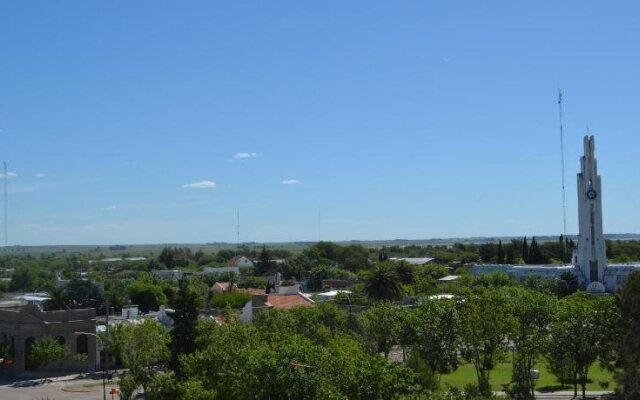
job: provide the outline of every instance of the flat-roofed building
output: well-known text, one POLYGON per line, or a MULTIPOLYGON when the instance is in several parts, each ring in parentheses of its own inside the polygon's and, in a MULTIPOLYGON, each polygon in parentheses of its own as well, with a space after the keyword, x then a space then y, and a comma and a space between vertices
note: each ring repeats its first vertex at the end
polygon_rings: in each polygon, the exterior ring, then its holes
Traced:
POLYGON ((94 308, 50 311, 42 311, 37 304, 28 304, 22 307, 0 309, 0 341, 7 345, 9 349, 9 355, 0 367, 7 376, 18 376, 77 372, 96 369, 96 340, 94 336, 83 334, 74 334, 78 332, 96 333, 96 312, 94 308), (47 366, 36 369, 29 359, 29 355, 34 342, 46 336, 53 337, 61 343, 67 345, 69 350, 67 357, 63 360, 54 362, 47 366), (86 354, 86 359, 80 362, 77 354, 86 354))

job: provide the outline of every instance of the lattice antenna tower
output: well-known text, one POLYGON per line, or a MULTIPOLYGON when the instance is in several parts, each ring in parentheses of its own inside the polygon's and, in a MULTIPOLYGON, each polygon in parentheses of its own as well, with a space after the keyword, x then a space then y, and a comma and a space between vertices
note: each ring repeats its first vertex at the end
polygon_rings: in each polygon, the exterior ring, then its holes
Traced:
POLYGON ((236 212, 236 255, 240 254, 239 253, 240 245, 240 214, 238 209, 236 212))
POLYGON ((8 245, 8 173, 7 164, 8 163, 4 162, 4 237, 5 247, 9 246, 8 245))
POLYGON ((559 123, 560 148, 561 170, 562 206, 563 230, 563 254, 566 258, 566 250, 567 252, 566 243, 567 238, 566 221, 566 199, 565 176, 564 144, 564 135, 562 97, 562 93, 561 89, 558 89, 558 101, 559 123))

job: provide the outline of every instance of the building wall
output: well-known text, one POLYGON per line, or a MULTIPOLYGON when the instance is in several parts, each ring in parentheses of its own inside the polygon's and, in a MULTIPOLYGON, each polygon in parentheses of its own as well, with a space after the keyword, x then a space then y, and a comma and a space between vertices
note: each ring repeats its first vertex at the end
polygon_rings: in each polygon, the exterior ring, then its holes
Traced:
MULTIPOLYGON (((565 272, 570 272, 576 276, 581 284, 585 285, 585 279, 580 269, 574 266, 525 266, 503 265, 474 265, 472 268, 472 275, 479 275, 500 271, 508 274, 518 280, 522 280, 532 274, 539 277, 557 279, 565 272)), ((618 290, 626 281, 630 273, 634 271, 640 271, 640 264, 609 264, 604 271, 604 285, 607 292, 612 293, 618 290)))
POLYGON ((13 349, 14 364, 9 366, 5 365, 3 371, 6 375, 15 376, 33 375, 94 370, 96 363, 96 338, 87 334, 87 361, 77 361, 73 359, 78 352, 78 338, 73 332, 84 332, 95 333, 96 321, 95 309, 86 309, 51 311, 44 312, 36 305, 30 304, 22 308, 10 310, 0 310, 0 340, 5 340, 13 349), (68 345, 69 353, 65 359, 34 371, 27 371, 27 343, 46 336, 60 338, 68 345))

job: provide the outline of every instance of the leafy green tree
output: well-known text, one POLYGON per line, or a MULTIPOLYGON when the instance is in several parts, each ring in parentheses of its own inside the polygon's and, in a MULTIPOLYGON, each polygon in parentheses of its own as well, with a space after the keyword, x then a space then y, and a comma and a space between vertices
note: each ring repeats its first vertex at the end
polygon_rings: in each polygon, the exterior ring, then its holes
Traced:
POLYGON ((516 262, 516 253, 519 246, 518 245, 518 241, 513 239, 511 243, 506 245, 505 254, 505 264, 515 264, 516 262))
POLYGON ((380 261, 380 262, 388 260, 389 256, 388 256, 386 248, 383 246, 380 250, 378 254, 378 261, 380 261))
POLYGON ((159 261, 165 265, 170 268, 176 267, 183 267, 187 266, 191 262, 195 260, 190 248, 186 247, 182 248, 178 248, 164 247, 158 259, 159 261))
POLYGON ((529 256, 530 252, 526 236, 523 239, 522 244, 522 248, 521 257, 525 264, 529 264, 529 256))
POLYGON ((414 349, 427 364, 438 383, 440 374, 450 373, 458 368, 458 351, 460 347, 461 319, 455 301, 443 299, 441 300, 424 300, 415 310, 415 340, 414 349))
POLYGON ((171 353, 171 368, 180 376, 180 372, 178 358, 180 355, 193 353, 195 349, 196 328, 199 312, 199 308, 202 306, 200 297, 191 286, 189 280, 182 278, 179 283, 177 292, 172 305, 174 312, 172 316, 174 323, 171 332, 171 341, 170 345, 171 353))
POLYGON ((574 293, 578 290, 579 286, 579 282, 577 276, 570 272, 563 272, 560 276, 556 283, 556 295, 561 298, 568 296, 574 293))
POLYGON ((64 359, 67 355, 69 351, 68 346, 62 343, 55 338, 50 336, 45 336, 34 341, 29 354, 29 363, 37 368, 41 367, 45 367, 56 361, 64 359))
MULTIPOLYGON (((556 336, 554 337, 547 337, 545 343, 545 358, 547 370, 556 377, 562 388, 564 388, 573 378, 573 367, 571 364, 571 359, 565 347, 564 347, 567 340, 566 338, 559 338, 560 332, 555 332, 556 336)), ((566 332, 567 336, 571 334, 570 332, 566 332)))
POLYGON ((529 254, 527 259, 527 263, 530 264, 544 264, 545 261, 542 253, 535 238, 533 236, 529 250, 529 254))
POLYGON ((498 264, 504 264, 505 262, 505 254, 504 250, 501 239, 498 244, 497 252, 496 261, 498 264))
POLYGON ((358 318, 365 342, 373 353, 383 353, 386 359, 387 358, 393 346, 399 343, 402 327, 403 315, 404 311, 401 306, 386 301, 377 303, 369 309, 361 313, 358 318))
POLYGON ((415 294, 431 294, 437 291, 437 279, 446 276, 448 271, 446 266, 434 264, 424 266, 416 270, 414 274, 413 286, 415 290, 415 294))
POLYGON ((72 308, 98 308, 103 300, 103 294, 101 289, 97 285, 90 281, 76 278, 74 278, 64 287, 63 294, 67 305, 72 308))
POLYGON ((221 293, 213 295, 213 296, 210 302, 211 307, 218 310, 229 308, 234 309, 238 309, 243 307, 247 302, 251 301, 251 296, 249 293, 242 291, 232 291, 230 292, 221 293))
POLYGON ((158 306, 169 303, 167 297, 160 286, 150 283, 146 283, 139 280, 131 283, 127 286, 127 293, 129 296, 132 304, 137 304, 142 312, 147 312, 150 310, 156 310, 160 307, 158 306))
POLYGON ((464 277, 465 283, 467 287, 474 288, 498 288, 510 286, 515 286, 518 284, 516 280, 508 274, 502 271, 495 271, 490 273, 477 276, 468 275, 464 277))
POLYGON ((394 264, 390 262, 384 262, 382 263, 377 263, 373 270, 369 275, 366 284, 365 289, 367 296, 371 299, 381 301, 389 301, 398 300, 402 295, 403 290, 402 289, 401 282, 394 264))
POLYGON ((119 327, 113 334, 113 339, 114 343, 111 348, 117 351, 117 355, 121 359, 124 366, 129 369, 129 373, 136 386, 141 386, 145 392, 150 384, 152 379, 156 373, 156 366, 161 366, 167 363, 170 358, 170 352, 168 346, 170 339, 169 335, 165 328, 154 320, 146 319, 141 324, 135 325, 127 325, 119 327))
POLYGON ((615 374, 615 378, 620 387, 619 391, 622 398, 626 400, 636 399, 640 399, 640 281, 640 272, 634 272, 629 275, 628 279, 616 296, 616 306, 618 315, 617 324, 617 352, 619 369, 615 374))
POLYGON ((134 377, 128 374, 119 379, 120 395, 120 400, 131 400, 135 391, 139 385, 134 378, 134 377))
POLYGON ((258 261, 256 265, 256 270, 257 274, 262 275, 269 274, 267 273, 273 272, 274 266, 271 260, 271 254, 263 244, 261 252, 258 258, 258 261))
POLYGON ((560 300, 559 309, 555 319, 550 325, 550 331, 549 340, 556 342, 552 348, 563 352, 562 356, 569 368, 574 385, 574 395, 578 396, 578 383, 581 387, 584 399, 588 379, 589 369, 599 356, 603 354, 608 350, 610 338, 612 333, 611 329, 615 316, 615 311, 613 299, 607 296, 599 297, 590 297, 582 291, 560 300))
POLYGON ((409 284, 414 283, 417 271, 415 266, 405 261, 400 261, 396 263, 396 269, 397 273, 401 280, 402 284, 409 284))
POLYGON ((185 398, 179 382, 175 375, 171 372, 160 372, 152 377, 150 381, 145 395, 145 399, 150 400, 165 400, 185 398))
POLYGON ((544 352, 545 341, 548 335, 548 328, 555 313, 555 298, 550 295, 521 288, 510 288, 508 294, 510 298, 509 303, 510 307, 509 314, 515 319, 509 337, 513 344, 516 353, 514 359, 511 394, 515 399, 534 399, 535 382, 530 373, 534 368, 539 355, 544 352))
POLYGON ((11 277, 11 280, 9 284, 9 289, 12 291, 16 291, 23 290, 28 291, 36 289, 37 281, 37 274, 34 268, 26 266, 19 266, 15 268, 15 269, 11 277))
POLYGON ((415 375, 410 369, 388 362, 380 356, 366 354, 359 343, 350 337, 337 333, 322 346, 293 331, 286 325, 273 324, 270 331, 258 326, 232 322, 208 332, 203 348, 183 358, 183 367, 195 394, 206 393, 210 396, 198 398, 235 399, 300 399, 305 400, 320 399, 361 400, 370 399, 389 400, 404 396, 415 399, 419 388, 415 375))
POLYGON ((369 263, 369 254, 367 250, 363 246, 357 245, 347 245, 349 246, 342 247, 339 253, 340 266, 345 269, 351 271, 356 271, 367 268, 369 263))
POLYGON ((122 280, 117 280, 110 280, 106 282, 105 287, 105 292, 104 294, 109 300, 110 309, 112 307, 120 310, 124 306, 130 304, 130 298, 127 292, 127 282, 122 280))
POLYGON ((484 395, 491 396, 490 373, 494 368, 499 358, 505 352, 505 344, 504 339, 512 329, 512 319, 508 313, 508 297, 504 288, 498 289, 485 289, 467 297, 461 307, 461 323, 462 353, 465 358, 474 365, 477 377, 479 390, 484 395))
POLYGON ((479 246, 478 251, 481 258, 483 262, 487 263, 495 259, 497 247, 492 243, 484 243, 479 246))

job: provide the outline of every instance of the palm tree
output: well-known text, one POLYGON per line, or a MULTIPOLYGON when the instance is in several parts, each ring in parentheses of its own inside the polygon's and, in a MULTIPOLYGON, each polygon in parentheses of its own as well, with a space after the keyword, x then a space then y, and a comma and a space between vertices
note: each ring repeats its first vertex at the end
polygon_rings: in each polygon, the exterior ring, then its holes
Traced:
POLYGON ((403 290, 402 289, 400 278, 394 264, 387 262, 383 262, 377 264, 366 282, 365 290, 369 298, 380 301, 381 300, 391 301, 399 299, 402 295, 403 290))
POLYGON ((67 304, 67 299, 64 293, 64 287, 55 287, 49 291, 49 300, 46 301, 46 308, 49 310, 56 310, 67 309, 69 308, 67 304))

